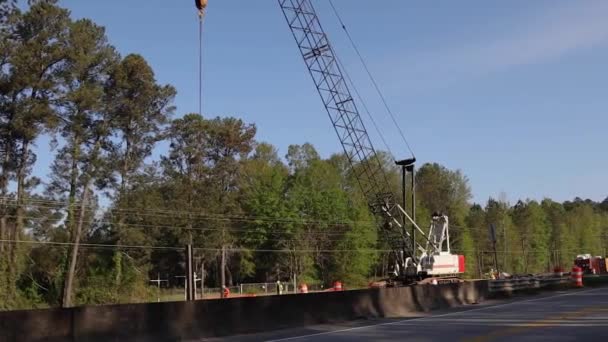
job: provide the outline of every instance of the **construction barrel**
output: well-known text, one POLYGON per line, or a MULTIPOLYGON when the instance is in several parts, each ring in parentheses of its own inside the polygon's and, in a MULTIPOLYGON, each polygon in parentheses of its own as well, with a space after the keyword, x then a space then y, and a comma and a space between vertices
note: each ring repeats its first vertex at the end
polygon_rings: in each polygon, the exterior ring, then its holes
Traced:
POLYGON ((583 273, 582 268, 578 267, 579 266, 575 266, 572 268, 572 272, 571 274, 573 282, 575 287, 583 287, 583 282, 582 277, 583 279, 583 273))
POLYGON ((341 291, 343 290, 343 286, 341 282, 339 281, 335 281, 337 282, 334 282, 333 290, 336 291, 341 291))

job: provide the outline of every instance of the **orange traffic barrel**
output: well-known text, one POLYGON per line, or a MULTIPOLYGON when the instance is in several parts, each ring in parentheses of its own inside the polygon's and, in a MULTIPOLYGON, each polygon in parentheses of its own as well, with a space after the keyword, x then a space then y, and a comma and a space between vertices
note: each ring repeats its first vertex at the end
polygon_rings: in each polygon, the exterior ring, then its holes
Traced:
POLYGON ((557 266, 557 267, 554 268, 554 272, 555 276, 556 276, 560 277, 563 276, 564 271, 562 267, 557 266))
POLYGON ((582 268, 581 268, 577 266, 573 266, 571 276, 575 287, 583 287, 583 273, 582 268))
POLYGON ((343 289, 342 283, 339 281, 335 281, 333 287, 334 291, 342 291, 343 289))

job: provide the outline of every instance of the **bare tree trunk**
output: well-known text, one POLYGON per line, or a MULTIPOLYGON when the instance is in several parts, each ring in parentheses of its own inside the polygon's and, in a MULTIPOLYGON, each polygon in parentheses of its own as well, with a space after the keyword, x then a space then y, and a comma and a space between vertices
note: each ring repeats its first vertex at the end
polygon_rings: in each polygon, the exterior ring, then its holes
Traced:
POLYGON ((229 287, 234 285, 233 276, 229 266, 227 264, 225 268, 226 280, 226 286, 229 287))
MULTIPOLYGON (((2 163, 2 172, 0 175, 0 195, 2 198, 2 203, 1 208, 2 212, 2 216, 0 219, 0 235, 2 239, 8 239, 7 234, 8 234, 7 225, 7 216, 9 215, 8 202, 7 200, 8 192, 9 175, 11 167, 10 159, 11 161, 12 141, 12 137, 9 132, 6 143, 5 148, 5 152, 4 157, 2 163)), ((5 249, 4 242, 0 242, 0 252, 3 252, 5 249)))
MULTIPOLYGON (((1 217, 0 218, 0 240, 3 240, 1 241, 0 242, 0 257, 5 257, 1 254, 4 252, 4 240, 6 240, 6 216, 5 218, 4 215, 1 217)), ((1 206, 4 207, 4 203, 2 203, 1 206)))
POLYGON ((483 270, 482 263, 483 254, 479 252, 477 252, 477 265, 478 271, 477 269, 478 274, 478 278, 481 278, 483 274, 483 270))
MULTIPOLYGON (((21 239, 21 235, 24 229, 24 218, 25 214, 24 210, 25 202, 25 182, 27 163, 29 156, 29 141, 24 140, 21 149, 22 154, 20 160, 16 173, 17 183, 17 197, 16 220, 16 224, 11 227, 10 239, 17 241, 21 239)), ((14 288, 18 271, 18 247, 17 242, 9 244, 8 276, 9 276, 8 284, 10 292, 15 292, 14 288)))
POLYGON ((72 152, 72 161, 70 175, 70 186, 68 203, 68 214, 67 218, 68 232, 70 240, 74 239, 75 214, 75 207, 78 177, 79 176, 78 167, 78 161, 80 153, 79 139, 74 139, 74 148, 72 152))
POLYGON ((524 263, 524 273, 527 273, 528 267, 528 258, 525 247, 525 243, 523 239, 521 243, 522 245, 522 256, 524 263))
POLYGON ((220 270, 221 294, 221 298, 225 298, 224 297, 223 287, 225 286, 225 278, 226 258, 225 245, 223 244, 222 243, 220 270))
POLYGON ((64 288, 62 307, 66 308, 72 306, 72 298, 74 274, 75 274, 78 254, 79 246, 81 238, 84 222, 89 193, 90 180, 88 180, 84 186, 82 201, 80 205, 79 216, 75 234, 74 243, 72 250, 68 273, 64 288))
POLYGON ((24 227, 24 217, 25 183, 27 164, 29 157, 29 141, 25 140, 22 146, 22 153, 19 167, 17 170, 17 203, 16 224, 15 226, 17 230, 15 237, 19 237, 24 227))
MULTIPOLYGON (((125 138, 125 145, 126 143, 124 158, 121 169, 120 173, 121 181, 118 198, 120 200, 118 209, 124 206, 128 206, 128 204, 122 203, 128 184, 129 163, 129 159, 131 154, 131 142, 129 138, 125 138)), ((118 218, 117 225, 117 244, 121 244, 123 230, 126 217, 124 213, 119 210, 117 214, 118 218)), ((114 264, 115 272, 115 285, 120 286, 122 278, 122 266, 114 264)), ((121 258, 117 259, 120 263, 121 258)))

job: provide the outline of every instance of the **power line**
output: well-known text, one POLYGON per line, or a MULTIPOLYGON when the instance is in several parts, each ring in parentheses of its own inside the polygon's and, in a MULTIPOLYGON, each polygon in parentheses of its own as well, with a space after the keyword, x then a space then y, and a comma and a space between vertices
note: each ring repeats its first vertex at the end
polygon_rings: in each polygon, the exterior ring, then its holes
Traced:
MULTIPOLYGON (((299 241, 302 239, 291 239, 267 238, 268 235, 280 236, 283 235, 292 235, 301 236, 302 238, 315 237, 324 237, 326 241, 344 241, 344 237, 353 231, 349 229, 345 229, 341 231, 324 232, 320 231, 312 232, 294 232, 286 230, 271 229, 262 231, 259 231, 254 228, 249 229, 243 228, 231 228, 227 229, 217 228, 193 227, 185 227, 149 224, 126 223, 122 224, 124 228, 133 230, 138 229, 142 230, 147 229, 172 230, 185 231, 214 232, 220 232, 225 231, 245 233, 255 234, 259 234, 260 240, 269 241, 299 241), (328 238, 331 237, 337 237, 342 237, 340 238, 328 238)), ((44 221, 48 218, 40 217, 33 217, 25 216, 24 219, 31 221, 44 221)), ((114 224, 114 222, 106 221, 95 221, 95 223, 102 224, 114 224)), ((16 215, 6 215, 7 218, 16 218, 16 215)), ((244 238, 254 239, 256 237, 246 236, 244 238)), ((375 228, 375 226, 370 226, 370 228, 375 228)))
MULTIPOLYGON (((179 250, 183 250, 185 247, 167 246, 157 246, 135 245, 108 244, 86 243, 79 243, 78 246, 88 248, 104 248, 127 249, 152 249, 179 250)), ((39 241, 35 240, 22 240, 6 239, 2 239, 0 242, 5 243, 28 244, 41 245, 64 246, 68 247, 77 245, 76 243, 70 242, 39 241)))
POLYGON ((329 1, 329 2, 342 28, 346 34, 349 40, 351 45, 355 51, 373 85, 381 100, 385 108, 389 114, 394 124, 398 130, 401 137, 403 141, 406 145, 410 153, 415 157, 415 155, 411 147, 395 117, 378 85, 360 51, 349 32, 337 9, 334 5, 332 0, 329 1))
MULTIPOLYGON (((232 252, 254 252, 277 253, 345 253, 349 252, 360 253, 392 253, 392 250, 364 248, 362 249, 261 249, 240 247, 242 248, 227 248, 226 250, 232 252)), ((80 243, 79 246, 85 248, 116 249, 172 250, 183 251, 185 247, 181 246, 157 246, 135 245, 111 244, 85 243, 80 243)), ((42 245, 59 246, 67 247, 76 245, 75 243, 69 242, 35 241, 37 240, 16 240, 2 239, 0 242, 7 243, 42 245)), ((507 251, 506 253, 515 255, 520 254, 543 254, 555 252, 578 252, 580 249, 553 249, 545 251, 525 251, 521 250, 507 251)), ((493 251, 487 250, 458 250, 459 253, 477 252, 478 253, 494 253, 493 251)), ((220 252, 222 248, 216 248, 194 247, 194 250, 209 251, 220 252)), ((497 253, 505 253, 504 251, 497 251, 497 253)))
MULTIPOLYGON (((194 212, 174 210, 156 210, 139 208, 137 209, 131 209, 113 208, 105 211, 105 213, 110 213, 113 217, 113 213, 131 213, 138 216, 166 218, 178 218, 175 216, 181 216, 198 219, 233 221, 266 221, 276 223, 320 224, 339 225, 347 225, 355 223, 374 224, 374 221, 331 221, 290 218, 276 218, 265 216, 239 215, 227 214, 206 214, 194 212)), ((51 209, 62 209, 47 203, 38 204, 30 203, 24 205, 32 207, 51 209)), ((98 212, 94 209, 85 209, 85 212, 98 212)), ((53 202, 56 203, 64 203, 62 202, 53 202)))
MULTIPOLYGON (((165 219, 193 219, 211 221, 262 223, 277 223, 305 224, 316 224, 337 227, 356 225, 359 226, 367 226, 371 228, 375 228, 377 224, 373 221, 330 221, 314 220, 291 218, 276 218, 264 216, 213 214, 205 214, 174 210, 154 210, 141 208, 139 209, 111 209, 105 213, 110 212, 109 218, 115 217, 113 211, 121 213, 130 213, 137 217, 153 217, 165 219)), ((25 206, 37 208, 54 209, 62 209, 55 206, 55 204, 68 205, 68 203, 51 200, 31 200, 25 206)), ((145 224, 130 223, 129 225, 133 227, 152 228, 185 229, 189 228, 163 225, 145 224)), ((465 230, 487 231, 487 228, 473 227, 465 227, 454 225, 450 225, 451 228, 465 230)), ((54 218, 50 218, 31 216, 25 216, 24 218, 36 221, 51 220, 54 218)), ((198 227, 194 230, 211 231, 220 231, 221 229, 198 227)), ((251 232, 252 229, 242 228, 228 228, 232 231, 240 231, 251 232)), ((102 224, 113 224, 114 222, 106 220, 95 220, 95 222, 102 224)), ((282 233, 289 233, 285 230, 281 229, 270 229, 266 232, 276 231, 282 233)), ((7 202, 15 202, 14 205, 18 205, 15 199, 11 199, 7 202)), ((15 218, 18 216, 12 215, 5 215, 5 217, 15 218)), ((95 210, 91 209, 84 212, 95 212, 95 210)), ((332 235, 335 233, 323 233, 332 235)), ((0 201, 6 199, 0 198, 0 201)))
MULTIPOLYGON (((226 248, 227 251, 234 252, 256 252, 279 253, 344 253, 348 252, 365 253, 390 252, 390 250, 370 249, 261 249, 239 248, 226 248)), ((134 245, 110 244, 84 243, 78 243, 79 247, 87 248, 114 249, 138 249, 161 250, 175 250, 182 251, 186 248, 182 246, 156 246, 134 245)), ((34 240, 12 240, 2 239, 0 242, 5 243, 44 245, 68 247, 76 245, 75 243, 69 242, 36 241, 34 240)), ((222 248, 212 248, 194 247, 193 250, 210 251, 217 252, 222 251, 222 248)))

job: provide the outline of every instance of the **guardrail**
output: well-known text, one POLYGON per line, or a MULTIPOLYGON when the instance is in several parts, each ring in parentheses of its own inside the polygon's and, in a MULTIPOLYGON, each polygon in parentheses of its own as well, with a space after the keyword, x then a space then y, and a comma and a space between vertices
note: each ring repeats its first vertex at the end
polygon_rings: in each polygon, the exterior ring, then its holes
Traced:
POLYGON ((550 286, 566 284, 572 283, 569 276, 557 276, 555 277, 528 277, 514 278, 491 280, 488 283, 490 293, 510 293, 522 290, 539 289, 550 286))

